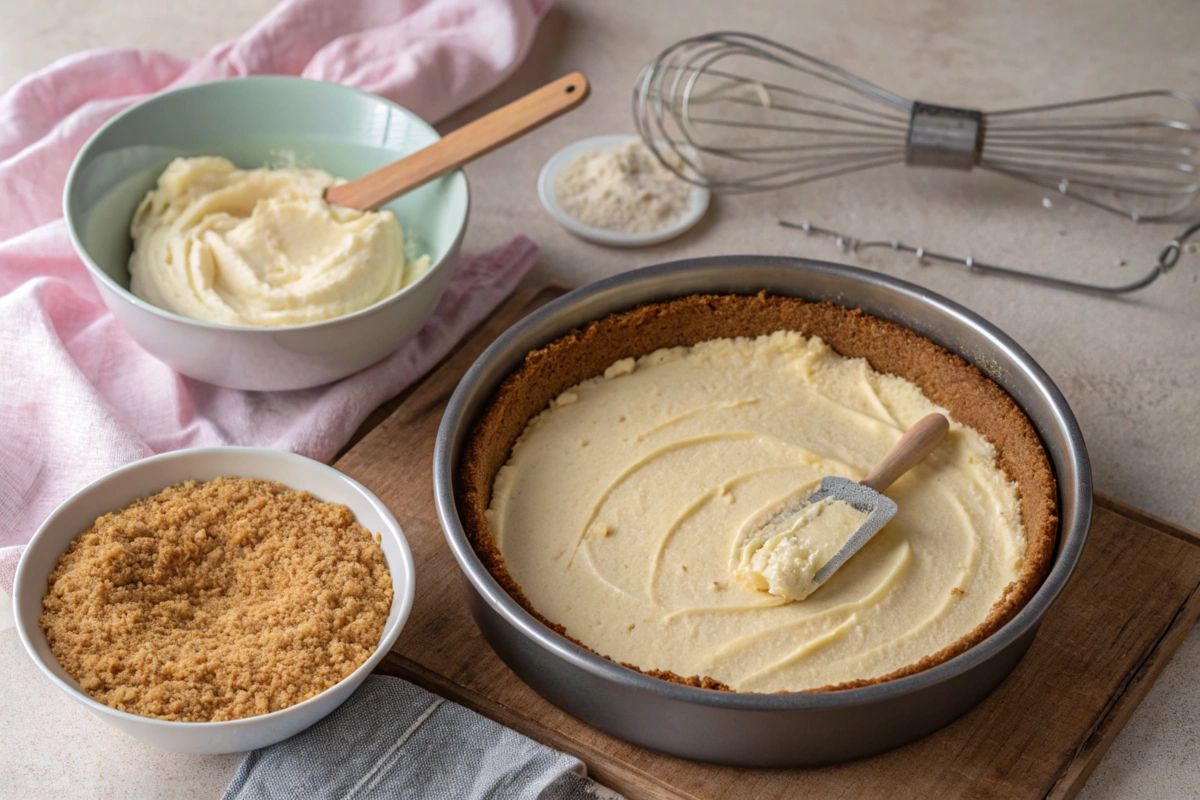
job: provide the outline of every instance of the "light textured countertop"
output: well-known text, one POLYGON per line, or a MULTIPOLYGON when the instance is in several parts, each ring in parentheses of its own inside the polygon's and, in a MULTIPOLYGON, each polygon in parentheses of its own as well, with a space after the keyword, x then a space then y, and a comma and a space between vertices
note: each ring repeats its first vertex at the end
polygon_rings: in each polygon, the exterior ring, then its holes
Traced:
MULTIPOLYGON (((1083 425, 1099 490, 1190 528, 1200 527, 1200 506, 1195 499, 1200 428, 1196 399, 1200 373, 1200 255, 1185 256, 1176 271, 1128 301, 1103 300, 983 277, 885 252, 863 260, 841 252, 831 242, 776 227, 776 218, 808 219, 868 238, 904 238, 927 247, 1060 274, 1120 280, 1148 268, 1161 245, 1179 226, 1135 226, 1099 212, 1070 213, 1065 201, 1044 209, 1040 192, 986 176, 886 169, 766 195, 719 199, 699 227, 672 243, 641 251, 611 251, 574 239, 546 217, 537 200, 535 180, 542 163, 561 146, 590 134, 630 132, 629 92, 638 68, 672 40, 710 30, 737 29, 774 35, 910 97, 989 109, 1146 88, 1176 88, 1200 94, 1200 61, 1195 54, 1200 5, 1192 0, 1133 3, 1119 0, 1003 3, 773 0, 752 3, 610 1, 562 3, 547 17, 528 61, 508 84, 448 122, 450 128, 569 70, 580 69, 593 81, 593 97, 579 110, 468 168, 473 210, 464 251, 479 250, 521 230, 544 248, 532 279, 581 283, 635 267, 682 257, 734 253, 786 254, 853 262, 922 284, 975 310, 1009 333, 1041 363, 1062 389, 1083 425)), ((237 756, 201 757, 164 754, 124 738, 70 702, 34 670, 11 627, 0 632, 0 747, 5 765, 0 796, 217 797, 236 767, 237 756)), ((88 48, 129 44, 195 54, 250 27, 272 4, 271 0, 50 0, 40 3, 0 0, 0 90, 60 56, 88 48)), ((1193 632, 1083 791, 1087 799, 1200 796, 1200 686, 1191 678, 1200 668, 1200 638, 1193 632)))

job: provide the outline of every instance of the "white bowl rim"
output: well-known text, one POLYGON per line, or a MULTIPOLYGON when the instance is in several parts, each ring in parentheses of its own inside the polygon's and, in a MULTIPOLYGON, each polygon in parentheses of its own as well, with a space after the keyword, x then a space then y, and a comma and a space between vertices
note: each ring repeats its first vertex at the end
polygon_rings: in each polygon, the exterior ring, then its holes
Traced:
MULTIPOLYGON (((177 730, 228 731, 296 715, 337 687, 371 671, 386 655, 404 627, 411 612, 415 594, 415 565, 405 536, 394 516, 376 495, 354 479, 326 464, 294 453, 256 447, 215 446, 172 451, 136 461, 108 473, 76 491, 50 514, 27 544, 18 565, 13 587, 13 612, 19 636, 26 651, 42 673, 74 699, 94 712, 121 720, 177 730), (61 678, 50 669, 34 648, 29 627, 32 623, 22 616, 17 599, 21 596, 18 588, 28 579, 26 554, 31 546, 80 495, 123 474, 156 463, 198 455, 230 452, 291 461, 321 468, 360 492, 382 518, 400 546, 403 579, 402 594, 393 592, 393 605, 401 604, 394 631, 389 632, 386 626, 376 649, 366 661, 336 684, 301 702, 273 712, 232 720, 204 722, 180 722, 133 714, 107 706, 61 678)), ((389 565, 394 587, 397 583, 394 566, 389 565)), ((304 487, 289 487, 300 491, 304 487)))
POLYGON ((559 150, 545 164, 538 176, 538 194, 544 208, 560 225, 581 238, 600 244, 619 247, 638 247, 659 244, 681 235, 693 227, 704 217, 710 203, 711 193, 708 188, 693 185, 687 210, 675 223, 662 229, 646 233, 628 233, 600 228, 585 224, 567 213, 559 203, 553 184, 560 170, 581 153, 618 146, 640 138, 635 134, 608 134, 589 137, 576 141, 559 150))
POLYGON ((141 309, 174 322, 220 331, 271 333, 317 329, 372 315, 388 306, 413 288, 427 280, 430 275, 446 265, 449 256, 464 237, 470 212, 471 200, 469 183, 463 170, 459 169, 441 177, 462 181, 466 202, 455 240, 442 256, 414 281, 392 294, 363 309, 344 315, 314 322, 280 326, 233 325, 195 319, 166 310, 139 298, 96 265, 78 237, 70 207, 70 191, 83 158, 98 138, 127 115, 144 106, 166 97, 201 90, 214 85, 247 82, 276 83, 318 83, 359 95, 403 113, 418 127, 424 129, 439 141, 441 137, 434 128, 412 111, 379 95, 348 85, 287 75, 254 75, 203 82, 154 94, 124 109, 109 119, 90 136, 73 159, 64 183, 62 202, 63 217, 74 250, 93 277, 100 280, 124 300, 141 309))

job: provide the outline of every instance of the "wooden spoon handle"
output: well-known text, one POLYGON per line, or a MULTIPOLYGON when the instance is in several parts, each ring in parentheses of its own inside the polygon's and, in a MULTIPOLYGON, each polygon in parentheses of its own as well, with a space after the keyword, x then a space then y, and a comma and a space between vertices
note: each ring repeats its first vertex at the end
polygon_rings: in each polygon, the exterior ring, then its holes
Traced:
POLYGON ((581 104, 589 94, 589 84, 581 73, 575 72, 548 84, 448 134, 433 144, 356 180, 328 188, 324 197, 329 203, 360 210, 372 210, 491 151, 532 130, 581 104))
POLYGON ((945 437, 949 429, 949 420, 942 413, 932 413, 923 418, 905 432, 889 452, 860 483, 881 493, 900 477, 932 452, 945 437))

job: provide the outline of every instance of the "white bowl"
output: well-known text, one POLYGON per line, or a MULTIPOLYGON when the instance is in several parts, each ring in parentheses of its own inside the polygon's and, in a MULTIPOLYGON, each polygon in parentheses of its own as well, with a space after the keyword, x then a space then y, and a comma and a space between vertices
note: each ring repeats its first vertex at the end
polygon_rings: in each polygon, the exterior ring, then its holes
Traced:
POLYGON ((626 134, 618 134, 592 137, 578 141, 562 149, 549 159, 541 171, 538 181, 539 196, 544 207, 553 218, 569 231, 583 239, 608 246, 627 247, 649 246, 667 241, 680 235, 694 226, 704 215, 710 202, 710 190, 700 186, 694 186, 689 199, 689 204, 683 215, 671 226, 647 233, 629 233, 594 227, 583 223, 568 214, 562 207, 555 193, 555 182, 559 172, 576 157, 587 152, 617 147, 639 137, 626 134))
POLYGON ((71 698, 120 731, 150 745, 170 751, 200 754, 227 753, 261 748, 286 739, 316 723, 343 703, 390 650, 410 613, 414 596, 414 564, 407 542, 395 518, 377 497, 357 482, 330 467, 302 456, 259 448, 216 447, 173 452, 139 461, 117 470, 81 489, 56 509, 35 534, 23 554, 16 575, 13 600, 16 625, 25 648, 38 667, 71 698), (395 595, 377 650, 349 676, 317 696, 285 709, 240 720, 212 722, 176 722, 144 717, 113 709, 91 698, 57 662, 38 623, 50 573, 71 542, 91 526, 98 517, 187 479, 210 480, 224 475, 277 481, 297 490, 306 490, 319 499, 348 506, 363 527, 382 536, 381 544, 391 576, 395 595))
POLYGON ((94 134, 77 154, 64 187, 64 217, 75 249, 88 268, 101 298, 138 345, 178 372, 215 385, 245 390, 288 390, 315 387, 344 377, 386 358, 421 327, 434 310, 452 278, 469 211, 469 191, 462 171, 452 172, 384 206, 394 212, 415 252, 431 256, 431 268, 409 286, 365 309, 326 321, 292 326, 258 327, 217 324, 190 319, 141 300, 129 291, 130 224, 135 209, 173 158, 206 155, 225 156, 242 169, 285 164, 323 169, 340 178, 355 179, 439 140, 437 132, 413 113, 376 95, 338 84, 281 76, 258 76, 201 84, 155 95, 114 117, 94 134))

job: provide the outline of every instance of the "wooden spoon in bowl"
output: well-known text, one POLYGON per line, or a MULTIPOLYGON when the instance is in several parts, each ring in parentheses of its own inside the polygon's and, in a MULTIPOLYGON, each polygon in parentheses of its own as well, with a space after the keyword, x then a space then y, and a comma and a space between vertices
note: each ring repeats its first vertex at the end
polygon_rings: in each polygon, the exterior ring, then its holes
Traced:
POLYGON ((581 73, 575 72, 550 83, 448 134, 436 142, 410 155, 357 179, 326 189, 325 200, 332 204, 364 211, 377 209, 382 205, 479 157, 519 137, 581 104, 589 95, 589 84, 581 73))

